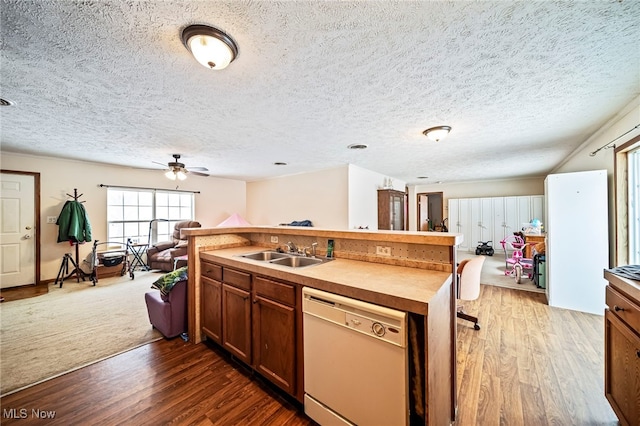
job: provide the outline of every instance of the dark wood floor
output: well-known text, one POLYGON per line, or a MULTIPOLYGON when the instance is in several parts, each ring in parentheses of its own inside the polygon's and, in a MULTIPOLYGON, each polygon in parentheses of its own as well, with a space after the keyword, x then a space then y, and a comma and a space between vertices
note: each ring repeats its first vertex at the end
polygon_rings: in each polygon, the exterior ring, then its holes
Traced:
MULTIPOLYGON (((458 320, 458 425, 616 425, 617 421, 603 394, 603 317, 548 307, 544 302, 544 295, 483 285, 478 301, 465 304, 466 311, 480 316, 481 330, 474 330, 472 324, 458 320)), ((0 400, 3 424, 119 425, 174 424, 215 425, 313 425, 299 408, 263 382, 253 377, 218 349, 203 344, 195 345, 175 339, 161 340, 4 397, 0 400), (37 420, 37 412, 56 415, 53 419, 37 420), (26 419, 10 419, 23 415, 26 419)))
POLYGON ((209 347, 205 344, 195 345, 177 339, 161 340, 4 397, 0 400, 2 408, 2 424, 44 424, 34 413, 53 413, 55 418, 47 420, 45 424, 75 425, 151 425, 176 424, 219 425, 310 425, 314 424, 295 406, 260 380, 251 377, 243 368, 222 354, 219 349, 209 347), (11 419, 12 413, 15 418, 24 413, 26 419, 11 419))

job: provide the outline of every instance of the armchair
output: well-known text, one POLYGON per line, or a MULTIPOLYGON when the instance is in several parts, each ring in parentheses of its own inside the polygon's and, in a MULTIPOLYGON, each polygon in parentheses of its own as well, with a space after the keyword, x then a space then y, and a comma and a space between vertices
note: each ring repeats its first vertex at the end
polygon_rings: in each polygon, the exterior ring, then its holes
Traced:
MULTIPOLYGON (((174 268, 174 258, 187 255, 187 240, 180 240, 180 230, 184 228, 198 228, 202 225, 196 221, 184 221, 176 223, 174 229, 171 241, 161 242, 156 243, 148 248, 147 253, 147 264, 152 269, 159 269, 166 272, 171 272, 174 268)), ((176 267, 186 266, 186 261, 182 260, 177 262, 176 267)))
POLYGON ((187 331, 187 281, 183 280, 176 283, 170 293, 166 296, 161 293, 161 291, 155 290, 145 293, 145 300, 147 307, 149 319, 152 326, 158 330, 167 338, 171 338, 179 335, 187 331))

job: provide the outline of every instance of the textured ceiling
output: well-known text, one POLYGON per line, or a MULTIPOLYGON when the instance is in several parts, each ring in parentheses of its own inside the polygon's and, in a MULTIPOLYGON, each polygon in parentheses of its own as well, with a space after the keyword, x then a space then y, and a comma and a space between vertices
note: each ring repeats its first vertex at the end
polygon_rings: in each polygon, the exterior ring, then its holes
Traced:
POLYGON ((0 0, 1 29, 0 97, 13 101, 15 106, 1 108, 1 150, 148 168, 162 168, 152 162, 167 163, 176 152, 188 166, 206 166, 214 176, 252 181, 280 175, 325 169, 349 163, 411 183, 447 182, 545 175, 640 93, 640 1, 398 1, 118 1, 0 0), (180 29, 193 23, 208 24, 227 32, 238 44, 240 56, 223 71, 210 71, 198 64, 180 42, 180 29), (421 131, 441 124, 454 128, 448 138, 436 144, 426 139, 421 131), (348 144, 368 144, 367 150, 347 150, 348 144))

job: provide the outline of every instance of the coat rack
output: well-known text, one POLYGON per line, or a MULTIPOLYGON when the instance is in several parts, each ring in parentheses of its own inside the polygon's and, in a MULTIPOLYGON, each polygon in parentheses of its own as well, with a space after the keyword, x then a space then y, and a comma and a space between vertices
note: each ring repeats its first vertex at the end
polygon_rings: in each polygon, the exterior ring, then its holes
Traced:
MULTIPOLYGON (((75 246, 75 260, 72 258, 70 253, 65 253, 62 260, 57 277, 54 284, 57 284, 60 280, 60 289, 64 281, 75 275, 77 282, 79 283, 81 278, 84 282, 87 275, 79 267, 79 242, 77 241, 73 243, 75 246), (69 272, 70 267, 69 263, 73 264, 74 269, 69 272)), ((68 193, 66 195, 72 198, 76 202, 84 203, 84 201, 78 201, 83 194, 78 194, 77 188, 74 188, 74 194, 72 195, 68 193)))

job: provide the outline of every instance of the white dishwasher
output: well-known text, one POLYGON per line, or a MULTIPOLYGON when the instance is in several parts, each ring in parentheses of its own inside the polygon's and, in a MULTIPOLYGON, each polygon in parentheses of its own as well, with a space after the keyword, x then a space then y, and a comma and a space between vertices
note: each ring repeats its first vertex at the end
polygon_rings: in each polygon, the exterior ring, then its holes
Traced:
POLYGON ((306 287, 303 292, 304 369, 304 408, 306 414, 321 425, 399 426, 409 424, 407 341, 406 313, 306 287))

